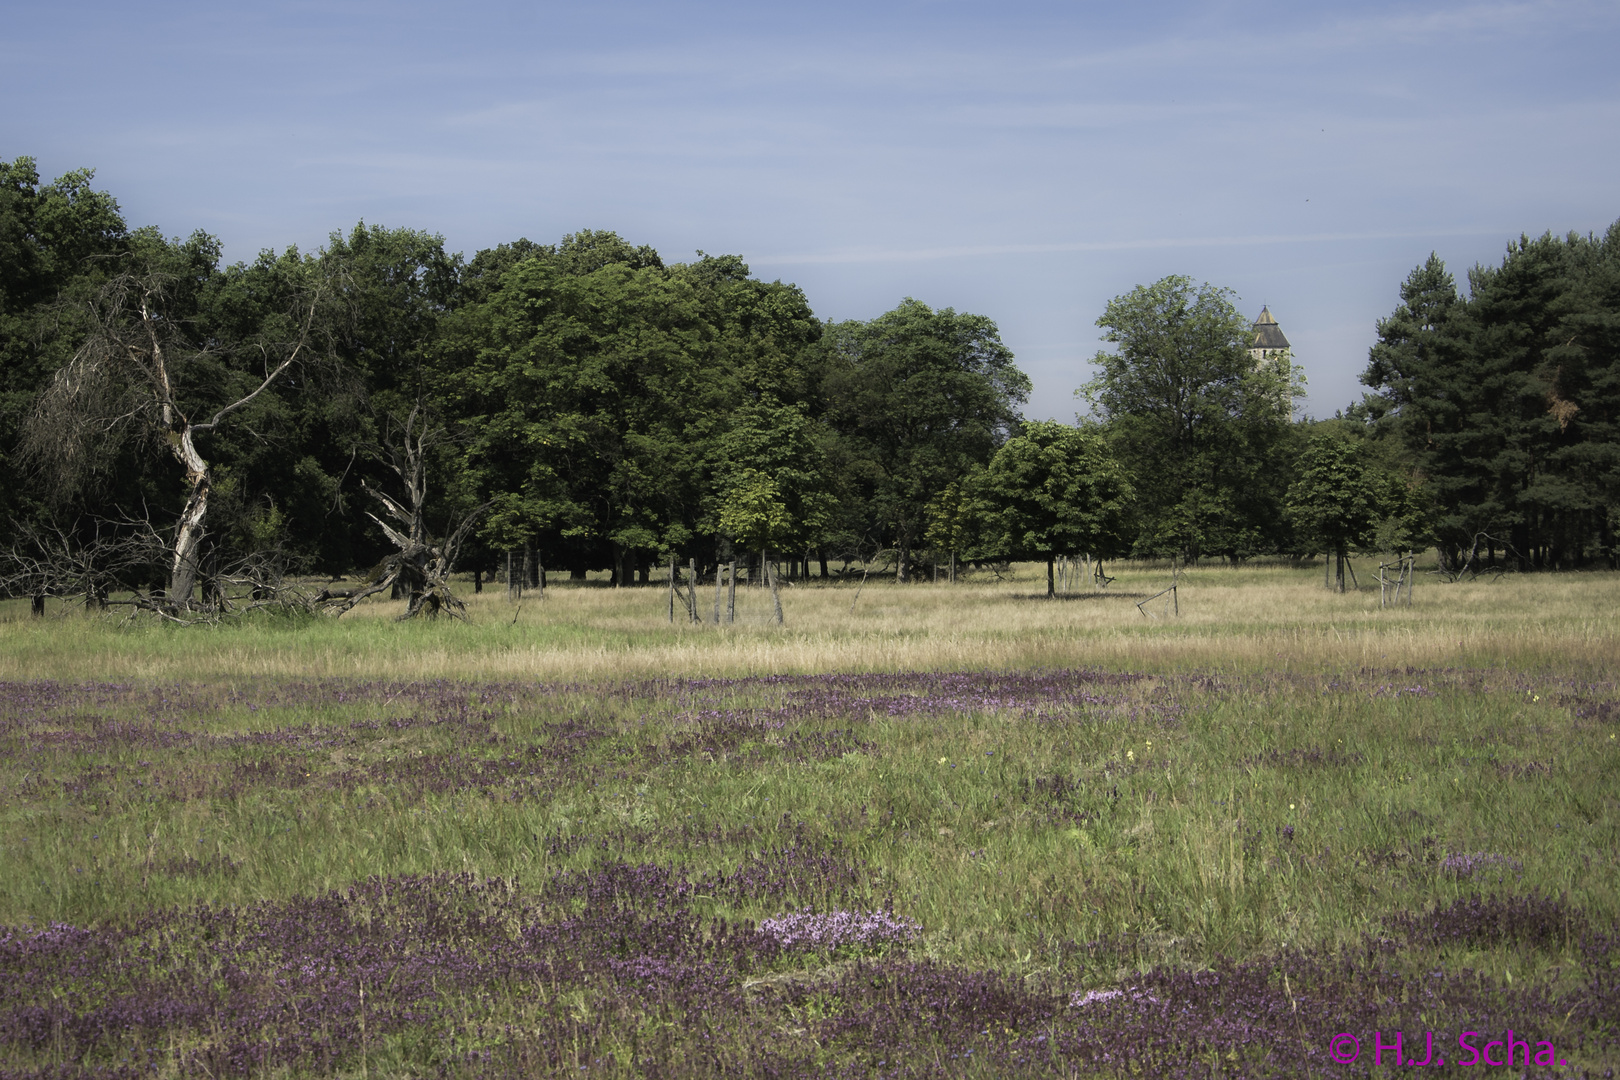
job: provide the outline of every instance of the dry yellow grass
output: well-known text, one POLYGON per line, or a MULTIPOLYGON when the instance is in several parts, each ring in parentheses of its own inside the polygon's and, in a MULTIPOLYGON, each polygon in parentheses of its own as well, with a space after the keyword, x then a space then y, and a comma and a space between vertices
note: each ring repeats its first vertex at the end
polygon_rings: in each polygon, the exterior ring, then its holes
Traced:
MULTIPOLYGON (((450 678, 584 681, 622 678, 909 669, 963 669, 1095 666, 1140 669, 1339 669, 1349 667, 1508 666, 1581 671, 1606 666, 1616 655, 1620 574, 1513 575, 1452 584, 1421 578, 1413 607, 1381 611, 1377 589, 1342 595, 1323 590, 1319 571, 1281 567, 1192 569, 1181 578, 1179 617, 1152 605, 1158 617, 1144 617, 1136 603, 1168 582, 1163 568, 1124 566, 1108 591, 1045 601, 1042 567, 1022 565, 1013 580, 901 586, 873 580, 856 599, 856 584, 801 584, 784 590, 786 626, 770 625, 768 593, 740 588, 736 626, 668 624, 664 588, 554 587, 514 608, 500 591, 468 596, 470 623, 393 623, 400 603, 370 603, 340 621, 179 629, 154 624, 131 627, 64 607, 42 620, 29 619, 22 601, 0 608, 0 678, 225 679, 286 676, 405 679, 450 678)), ((712 617, 713 589, 699 589, 699 610, 712 617)))

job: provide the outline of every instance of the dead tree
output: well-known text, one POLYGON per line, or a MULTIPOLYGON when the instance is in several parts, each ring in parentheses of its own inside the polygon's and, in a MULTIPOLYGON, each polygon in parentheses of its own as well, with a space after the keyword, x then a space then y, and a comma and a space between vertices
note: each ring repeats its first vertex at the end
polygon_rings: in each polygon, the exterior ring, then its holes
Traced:
POLYGON ((30 417, 24 445, 26 455, 73 485, 99 447, 134 425, 156 434, 184 471, 186 499, 167 546, 168 582, 164 599, 173 610, 193 607, 212 480, 211 466, 198 450, 195 440, 256 400, 308 352, 319 292, 299 302, 293 323, 296 329, 290 341, 257 341, 249 347, 261 366, 253 388, 195 421, 177 392, 178 370, 212 354, 213 347, 192 347, 171 312, 170 276, 156 272, 120 274, 101 289, 91 304, 91 332, 71 360, 58 371, 30 417))
POLYGON ((129 575, 151 565, 151 550, 138 539, 113 527, 111 523, 93 519, 77 521, 66 527, 52 520, 38 523, 13 522, 15 533, 11 547, 0 555, 0 594, 31 597, 34 615, 43 615, 46 596, 81 597, 86 608, 106 610, 111 592, 122 587, 129 575))
POLYGON ((1501 548, 1505 556, 1511 556, 1523 566, 1527 561, 1509 541, 1482 531, 1473 535, 1466 552, 1461 554, 1459 559, 1448 565, 1442 552, 1440 572, 1450 581, 1458 581, 1464 577, 1477 578, 1485 574, 1492 574, 1500 577, 1505 569, 1481 558, 1482 548, 1492 552, 1497 546, 1501 548))
POLYGON ((45 596, 80 597, 88 610, 128 609, 130 618, 147 612, 175 624, 213 623, 268 609, 284 612, 307 612, 313 608, 309 597, 288 579, 296 560, 278 548, 251 551, 226 560, 211 555, 198 575, 202 597, 183 607, 173 604, 162 588, 148 588, 154 568, 166 566, 172 547, 163 532, 146 518, 128 517, 116 520, 94 518, 78 521, 72 526, 16 523, 17 536, 10 549, 0 554, 0 590, 9 595, 27 595, 35 599, 35 614, 42 614, 45 596))
POLYGON ((443 612, 465 620, 465 604, 450 591, 448 579, 460 548, 489 503, 482 504, 465 517, 442 542, 435 542, 426 525, 427 482, 426 467, 429 450, 448 435, 443 427, 433 425, 419 403, 399 426, 399 432, 386 437, 378 455, 399 480, 406 494, 400 500, 362 481, 362 489, 380 504, 383 514, 394 523, 367 511, 396 549, 368 573, 358 588, 340 591, 323 590, 315 600, 338 618, 368 597, 400 587, 409 602, 401 621, 424 614, 432 618, 443 612))

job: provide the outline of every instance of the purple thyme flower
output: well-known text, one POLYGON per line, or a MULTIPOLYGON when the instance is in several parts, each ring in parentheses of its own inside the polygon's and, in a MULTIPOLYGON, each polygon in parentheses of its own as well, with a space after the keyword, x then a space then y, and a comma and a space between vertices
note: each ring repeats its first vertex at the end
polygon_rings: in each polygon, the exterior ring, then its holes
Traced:
POLYGON ((839 910, 824 914, 808 912, 788 913, 763 920, 759 928, 761 933, 776 939, 784 949, 829 950, 845 947, 868 948, 893 944, 904 944, 914 940, 923 928, 915 921, 884 911, 855 912, 839 910))

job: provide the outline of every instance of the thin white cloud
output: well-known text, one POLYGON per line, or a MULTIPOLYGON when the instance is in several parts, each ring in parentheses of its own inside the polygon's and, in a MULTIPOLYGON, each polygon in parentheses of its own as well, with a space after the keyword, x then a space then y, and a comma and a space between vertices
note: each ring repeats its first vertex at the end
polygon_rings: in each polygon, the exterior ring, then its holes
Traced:
POLYGON ((1165 238, 1140 238, 1104 241, 1085 241, 1039 244, 972 245, 907 249, 875 249, 865 248, 795 254, 769 254, 748 257, 751 265, 797 265, 922 262, 974 257, 1216 247, 1239 247, 1273 245, 1496 235, 1502 232, 1500 227, 1458 229, 1356 232, 1165 238))

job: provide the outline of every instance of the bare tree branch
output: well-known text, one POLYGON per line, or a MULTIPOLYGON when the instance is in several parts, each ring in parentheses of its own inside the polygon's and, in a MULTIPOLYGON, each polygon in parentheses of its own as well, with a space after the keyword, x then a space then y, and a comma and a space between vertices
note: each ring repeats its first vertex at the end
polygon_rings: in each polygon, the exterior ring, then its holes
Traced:
MULTIPOLYGON (((292 350, 264 379, 254 390, 236 401, 222 408, 208 422, 191 426, 193 431, 211 431, 229 414, 248 405, 283 374, 297 359, 308 343, 318 303, 312 300, 296 345, 292 350)), ((262 344, 259 349, 264 352, 262 344)))

